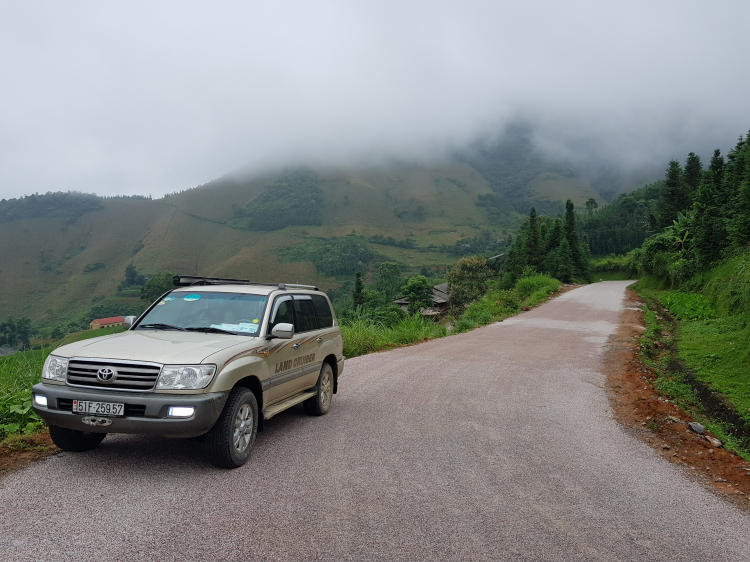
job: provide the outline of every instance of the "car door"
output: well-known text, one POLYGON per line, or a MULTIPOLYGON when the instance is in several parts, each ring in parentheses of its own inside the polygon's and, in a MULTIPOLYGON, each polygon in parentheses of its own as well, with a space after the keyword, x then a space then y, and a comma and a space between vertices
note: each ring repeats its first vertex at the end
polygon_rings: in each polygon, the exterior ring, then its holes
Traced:
MULTIPOLYGON (((297 392, 302 382, 301 379, 304 374, 304 367, 301 361, 302 354, 301 347, 301 341, 305 336, 297 333, 295 328, 295 335, 290 339, 274 339, 269 342, 268 366, 270 373, 268 393, 268 402, 273 403, 297 392)), ((293 300, 291 295, 283 295, 276 298, 273 303, 267 331, 269 335, 275 325, 281 323, 287 323, 295 325, 294 308, 293 300)))
POLYGON ((307 294, 295 294, 294 299, 294 307, 296 323, 295 333, 298 329, 302 337, 300 341, 302 354, 301 360, 303 364, 304 373, 301 382, 301 388, 310 388, 317 383, 322 357, 320 357, 320 345, 322 341, 320 335, 312 296, 307 294))

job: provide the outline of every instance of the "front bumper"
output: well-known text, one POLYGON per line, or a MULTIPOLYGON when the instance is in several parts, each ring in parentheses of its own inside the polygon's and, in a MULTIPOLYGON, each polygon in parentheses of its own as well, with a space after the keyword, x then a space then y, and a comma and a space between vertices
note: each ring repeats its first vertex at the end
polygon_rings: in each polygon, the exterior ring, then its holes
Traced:
POLYGON ((151 394, 105 391, 67 386, 38 383, 32 389, 33 393, 47 396, 47 407, 40 407, 33 401, 33 409, 47 424, 86 432, 143 434, 182 438, 196 437, 205 433, 212 427, 220 415, 228 396, 226 392, 190 395, 182 394, 151 394), (106 426, 91 426, 83 422, 84 415, 74 414, 71 410, 73 399, 125 404, 125 417, 107 418, 113 422, 106 426), (191 406, 195 408, 194 414, 188 418, 167 418, 169 406, 191 406))

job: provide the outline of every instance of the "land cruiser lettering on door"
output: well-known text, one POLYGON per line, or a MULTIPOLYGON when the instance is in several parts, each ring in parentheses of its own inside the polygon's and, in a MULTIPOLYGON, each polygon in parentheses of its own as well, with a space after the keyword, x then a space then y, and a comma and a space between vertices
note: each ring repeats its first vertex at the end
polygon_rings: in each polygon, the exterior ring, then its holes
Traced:
POLYGON ((315 353, 310 354, 306 355, 290 360, 284 361, 276 363, 275 370, 275 374, 277 374, 288 370, 306 365, 314 362, 315 358, 315 353))

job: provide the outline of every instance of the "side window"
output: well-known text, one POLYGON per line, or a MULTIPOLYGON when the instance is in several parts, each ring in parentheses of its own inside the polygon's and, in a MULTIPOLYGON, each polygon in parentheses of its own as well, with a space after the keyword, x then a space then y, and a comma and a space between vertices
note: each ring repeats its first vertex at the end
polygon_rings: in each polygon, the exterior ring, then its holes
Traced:
POLYGON ((333 318, 329 303, 325 297, 317 295, 312 295, 312 301, 315 311, 317 319, 317 325, 319 329, 333 327, 333 318))
POLYGON ((316 321, 315 312, 311 298, 306 295, 298 295, 294 297, 294 303, 295 315, 297 322, 295 326, 295 332, 298 333, 305 332, 317 329, 317 325, 316 321))
POLYGON ((294 319, 293 302, 290 296, 283 296, 276 299, 274 302, 270 323, 269 321, 268 334, 272 330, 274 326, 280 323, 284 323, 295 324, 294 319))

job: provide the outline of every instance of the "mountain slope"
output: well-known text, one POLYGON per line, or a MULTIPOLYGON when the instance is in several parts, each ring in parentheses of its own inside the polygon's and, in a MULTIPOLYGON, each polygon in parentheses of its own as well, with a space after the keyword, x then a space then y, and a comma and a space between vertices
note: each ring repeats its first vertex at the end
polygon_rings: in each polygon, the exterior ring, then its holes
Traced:
MULTIPOLYGON (((410 239, 415 248, 374 245, 377 252, 410 267, 450 263, 457 258, 427 246, 453 245, 457 240, 481 235, 500 239, 523 220, 515 205, 506 206, 499 214, 477 204, 481 197, 493 197, 493 187, 484 175, 464 160, 451 159, 431 164, 394 163, 366 169, 342 168, 294 171, 250 178, 231 176, 159 200, 137 199, 103 199, 101 208, 76 216, 17 219, 0 223, 0 282, 4 290, 0 300, 0 319, 23 315, 49 322, 70 316, 115 293, 126 266, 132 262, 141 273, 150 274, 167 270, 181 273, 245 278, 257 281, 308 282, 331 288, 339 281, 320 275, 311 262, 278 262, 278 250, 301 243, 306 239, 339 237, 355 232, 366 237, 378 234, 398 240, 410 239), (292 174, 307 174, 314 178, 322 196, 319 224, 292 225, 276 230, 246 230, 237 218, 245 209, 264 202, 261 198, 285 198, 284 180, 292 174)), ((523 193, 523 202, 564 200, 570 192, 579 204, 590 196, 600 199, 587 184, 549 171, 533 175, 523 193)))

